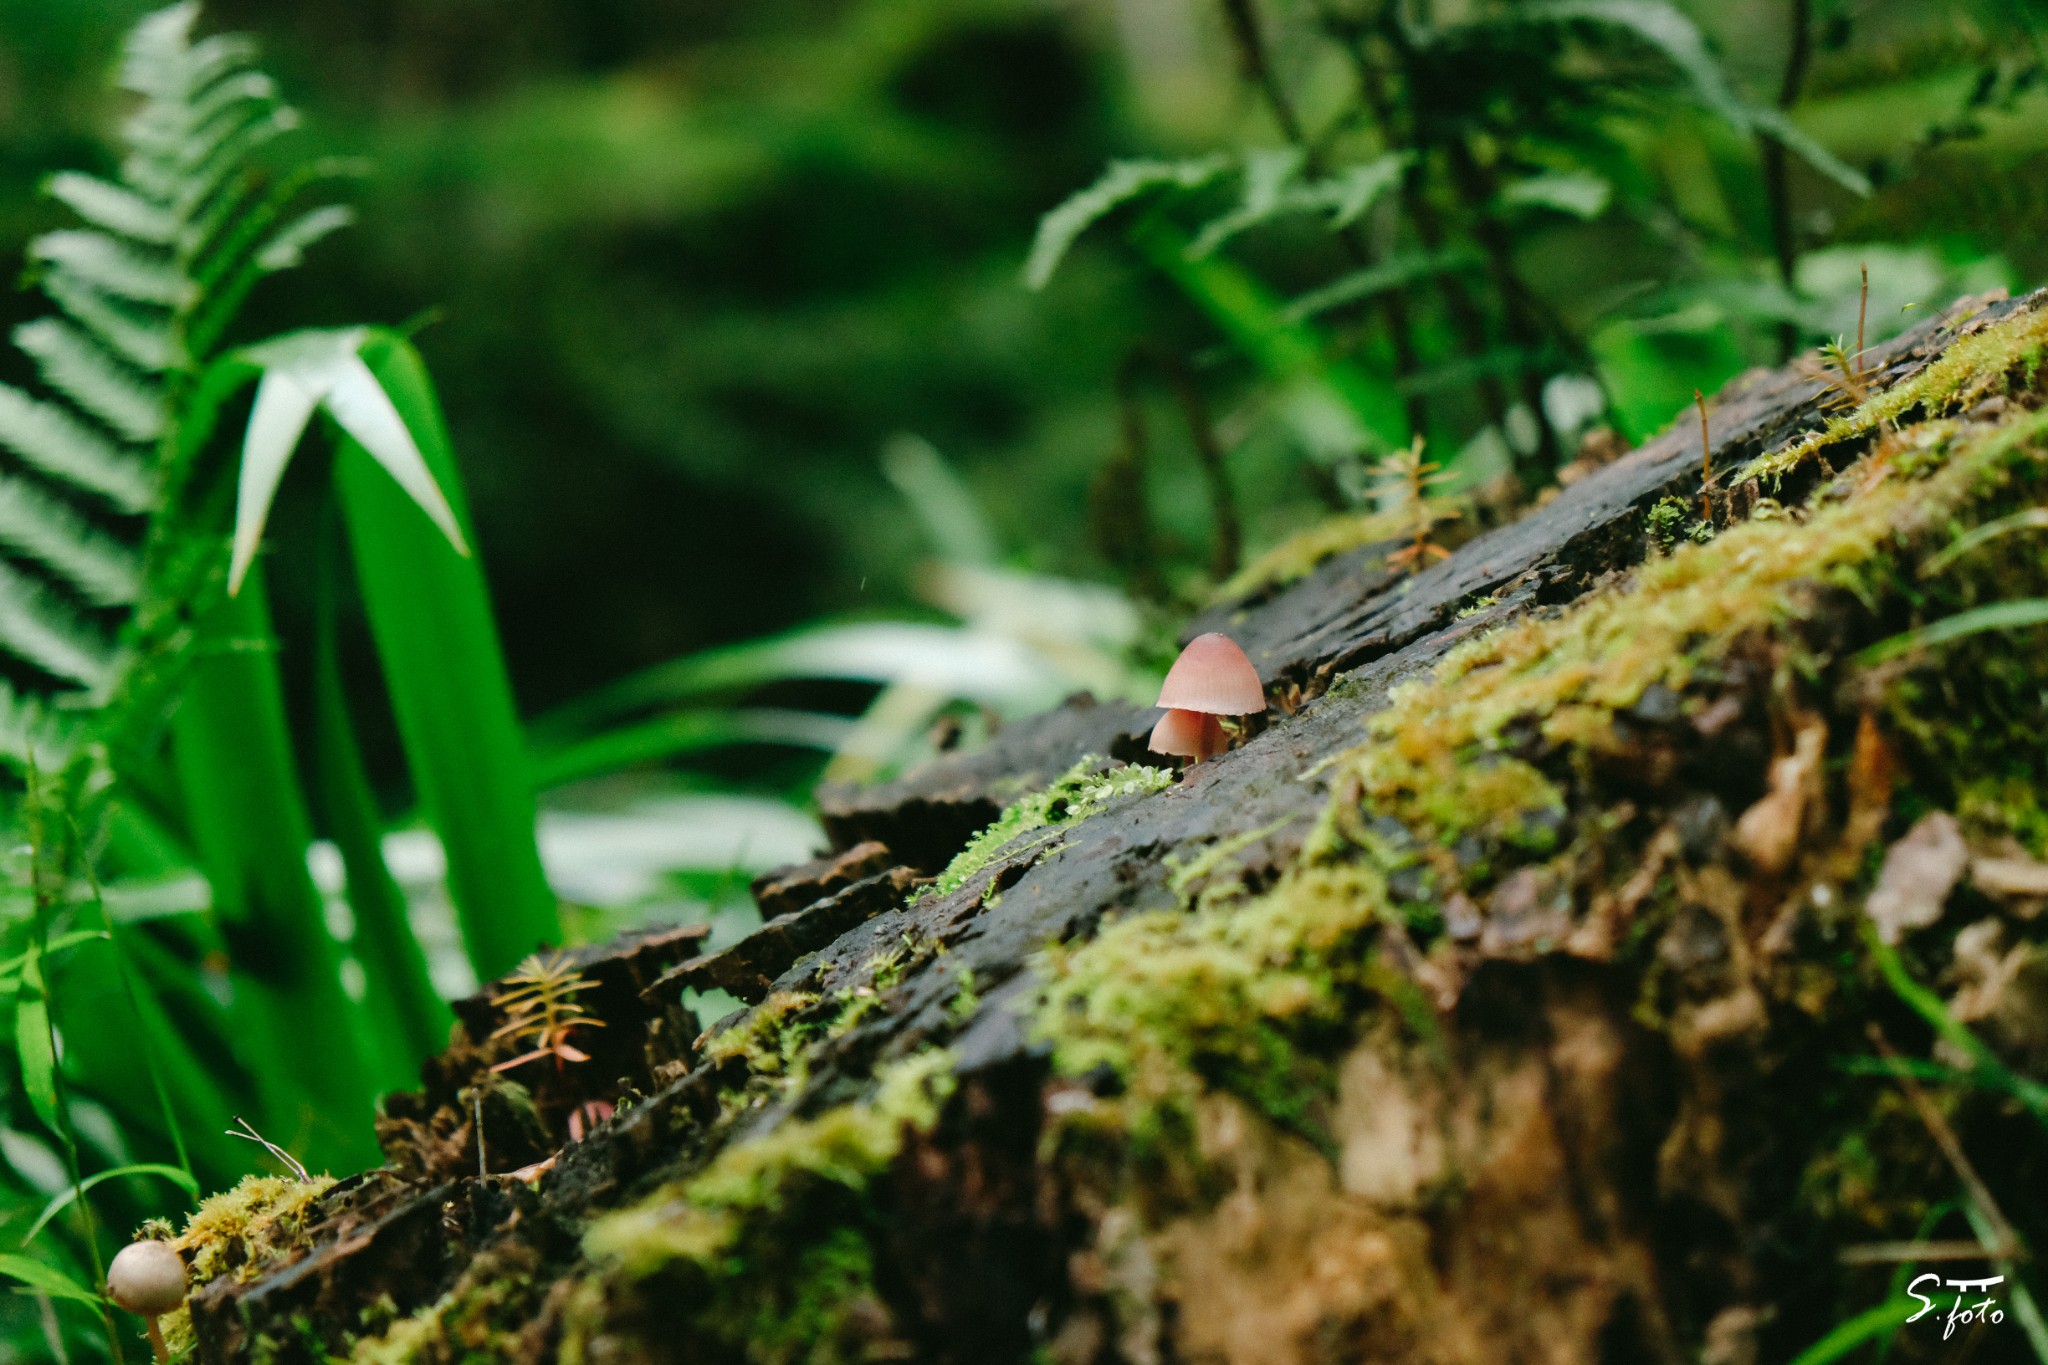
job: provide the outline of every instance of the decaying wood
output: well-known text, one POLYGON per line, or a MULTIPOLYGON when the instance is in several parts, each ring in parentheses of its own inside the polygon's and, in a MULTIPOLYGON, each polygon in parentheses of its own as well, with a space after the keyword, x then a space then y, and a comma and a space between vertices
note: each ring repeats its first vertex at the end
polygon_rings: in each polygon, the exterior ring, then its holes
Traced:
MULTIPOLYGON (((462 1003, 457 1041, 379 1124, 390 1172, 336 1188, 297 1258, 196 1291, 202 1360, 311 1360, 358 1345, 377 1359, 725 1360, 747 1355, 650 1291, 606 1291, 581 1240, 593 1218, 872 1092, 876 1074, 942 1043, 956 1084, 934 1124, 907 1133, 884 1175, 859 1189, 873 1283, 798 1347, 757 1346, 755 1359, 1002 1361, 1757 1361, 1805 1344, 1837 1259, 1784 1214, 1802 1180, 1837 1179, 1840 1154, 1791 1152, 1834 1065, 1825 1029, 1780 1030, 1803 991, 1825 994, 1847 945, 1812 944, 1790 868, 1824 823, 1838 883, 1857 875, 1886 827, 1896 763, 1853 699, 1819 698, 1791 711, 1779 664, 1734 658, 1704 710, 1657 685, 1617 717, 1631 748, 1599 782, 1620 822, 1658 812, 1627 864, 1577 886, 1534 864, 1444 901, 1428 951, 1390 924, 1382 945, 1430 1022, 1389 1009, 1331 1040, 1334 1087, 1292 1128, 1218 1080, 1185 1140, 1201 1175, 1123 1154, 1097 1159, 1047 1141, 1048 1121, 1116 1098, 1120 1077, 1058 1074, 1017 1008, 1036 990, 1035 954, 1089 940, 1109 917, 1187 905, 1192 854, 1227 845, 1229 889, 1261 889, 1294 865, 1331 803, 1329 759, 1355 746, 1396 685, 1422 679, 1461 640, 1570 603, 1643 562, 1648 512, 1666 497, 1701 504, 1700 437, 1689 420, 1413 576, 1385 570, 1385 545, 1335 557, 1292 584, 1203 614, 1187 634, 1222 628, 1243 643, 1270 689, 1306 703, 1164 791, 1111 798, 1100 812, 1017 841, 950 891, 926 885, 1007 804, 1092 756, 1141 762, 1151 711, 1083 697, 887 785, 819 794, 836 853, 757 883, 765 927, 724 951, 698 956, 689 930, 629 940, 578 957, 604 1030, 591 1062, 511 1090, 491 1076, 492 993, 462 1003), (826 1014, 851 1021, 806 1045, 799 1068, 767 1085, 749 1038, 826 1014), (703 1030, 686 991, 728 991, 752 1008, 703 1030), (1832 820, 1824 767, 1851 738, 1849 813, 1832 820), (564 1144, 564 1115, 594 1101, 618 1110, 583 1141, 564 1144), (1616 966, 1629 936, 1650 936, 1649 974, 1616 966), (1653 927, 1638 912, 1658 894, 1681 908, 1653 927), (439 1304, 412 1338, 390 1324, 439 1304), (533 1188, 507 1171, 553 1158, 533 1188)), ((1713 404, 1711 468, 1726 472, 1824 425, 1826 386, 1784 370, 1738 380, 1713 404)), ((1980 935, 1982 1018, 2013 1007, 2009 983, 2041 977, 2038 954, 1980 935)), ((1943 847, 1961 877, 1967 851, 2017 915, 2041 903, 2023 851, 1943 847)), ((1953 335, 1932 324, 1871 354, 1872 387, 1922 368, 1953 335)), ((1799 469, 1773 495, 1795 505, 1832 471, 1799 469)), ((1717 516, 1739 520, 1759 489, 1716 489, 1717 516)), ((1895 1359, 1932 1359, 1933 1338, 1901 1341, 1895 1359)), ((788 1267, 744 1264, 731 1273, 770 1280, 788 1267)), ((1977 306, 1980 324, 2030 301, 1977 306)))

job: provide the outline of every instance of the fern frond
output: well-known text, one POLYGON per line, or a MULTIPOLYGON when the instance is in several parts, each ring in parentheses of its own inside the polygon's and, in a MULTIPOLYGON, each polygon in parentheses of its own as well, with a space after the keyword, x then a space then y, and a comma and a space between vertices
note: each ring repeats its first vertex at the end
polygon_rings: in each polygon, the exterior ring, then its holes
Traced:
POLYGON ((154 482, 141 460, 124 453, 58 405, 40 401, 10 386, 0 385, 0 443, 33 467, 56 480, 90 491, 123 513, 138 513, 150 505, 154 482))
POLYGON ((195 167, 172 203, 173 211, 181 217, 188 217, 198 211, 244 163, 259 148, 297 126, 299 116, 287 106, 279 106, 256 118, 241 124, 214 146, 207 160, 195 167))
POLYGON ((86 229, 68 229, 44 234, 29 242, 30 259, 68 268, 83 280, 111 295, 143 303, 174 307, 191 302, 195 287, 166 259, 152 259, 103 232, 86 229))
POLYGON ((353 223, 355 217, 353 209, 346 205, 330 204, 314 208, 280 228, 257 250, 252 259, 257 269, 266 274, 301 265, 304 251, 331 234, 353 223))
POLYGON ((159 392, 126 371, 80 329, 59 319, 46 317, 22 324, 14 332, 15 343, 35 360, 46 382, 122 436, 135 443, 151 442, 161 435, 165 421, 159 392))
POLYGON ((97 690, 111 677, 116 652, 100 632, 77 611, 40 584, 5 563, 0 563, 0 649, 57 677, 97 690))
POLYGON ((41 281, 44 292, 74 318, 85 325, 108 349, 136 368, 153 374, 181 364, 182 351, 162 317, 143 317, 123 307, 66 268, 52 268, 41 281))
POLYGON ((1234 159, 1221 155, 1180 161, 1126 160, 1112 162, 1099 179, 1042 216, 1024 271, 1025 282, 1031 289, 1043 288, 1075 240, 1092 225, 1121 206, 1161 188, 1195 189, 1207 184, 1231 168, 1234 159))
POLYGON ((0 545, 26 558, 33 559, 76 587, 81 596, 96 606, 132 605, 140 588, 140 566, 136 553, 27 480, 0 475, 0 545))
POLYGON ((115 235, 139 241, 169 245, 176 234, 177 223, 165 209, 130 190, 83 173, 66 171, 55 174, 48 183, 47 192, 78 215, 82 220, 115 235))

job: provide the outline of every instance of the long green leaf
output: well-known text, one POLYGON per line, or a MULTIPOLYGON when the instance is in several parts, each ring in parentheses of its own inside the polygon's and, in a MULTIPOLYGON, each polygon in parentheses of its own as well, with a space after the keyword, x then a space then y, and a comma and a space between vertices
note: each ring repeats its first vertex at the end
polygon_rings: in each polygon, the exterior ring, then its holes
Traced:
MULTIPOLYGON (((362 596, 419 800, 447 852, 449 885, 471 961, 482 979, 500 975, 542 944, 560 940, 557 905, 543 872, 536 840, 532 778, 483 574, 476 558, 465 556, 355 439, 343 436, 335 471, 362 596)), ((453 455, 428 373, 413 346, 393 333, 374 333, 360 353, 402 417, 458 521, 467 530, 467 512, 453 455)))
POLYGON ((23 958, 15 1018, 16 1042, 25 1093, 37 1118, 54 1135, 69 1142, 62 1120, 56 1088, 56 1063, 47 994, 42 973, 40 945, 32 940, 23 958))
POLYGON ((331 503, 322 521, 315 608, 314 681, 314 798, 324 832, 334 841, 345 867, 347 896, 357 926, 352 950, 365 971, 365 1006, 384 1034, 390 1085, 411 1084, 419 1062, 446 1044, 453 1015, 432 984, 425 956, 411 929, 405 897, 385 862, 381 846, 381 819, 360 753, 342 681, 344 674, 339 635, 339 587, 344 549, 331 503))
POLYGON ((1789 1365, 1829 1365, 1844 1358, 1866 1342, 1901 1325, 1915 1310, 1915 1301, 1908 1299, 1884 1303, 1846 1320, 1793 1358, 1789 1365))
POLYGON ((101 1302, 100 1297, 57 1268, 24 1255, 13 1253, 0 1253, 0 1274, 16 1280, 31 1290, 51 1297, 83 1302, 98 1307, 101 1302))
POLYGON ((312 830, 290 740, 261 573, 252 575, 239 596, 222 600, 202 623, 200 648, 173 725, 174 751, 189 823, 212 888, 216 913, 236 978, 235 1000, 274 1132, 308 1135, 307 1150, 316 1162, 355 1163, 374 1157, 370 1128, 372 1097, 353 1006, 340 987, 338 950, 324 923, 324 906, 305 864, 312 830))
POLYGON ((810 712, 762 708, 698 710, 665 715, 641 722, 607 728, 587 740, 540 748, 535 753, 535 783, 545 788, 639 764, 666 760, 719 748, 750 744, 773 744, 835 752, 852 734, 855 723, 843 717, 810 712))
POLYGON ((1866 666, 1882 662, 1919 649, 1990 631, 2022 629, 2048 624, 2048 597, 1995 602, 1948 616, 1922 627, 1893 636, 1866 648, 1854 656, 1854 662, 1866 666))
POLYGON ((192 1175, 180 1167, 156 1163, 139 1163, 116 1167, 96 1174, 59 1193, 47 1203, 22 1240, 24 1245, 32 1241, 53 1218, 83 1194, 109 1180, 128 1177, 151 1176, 167 1180, 183 1189, 187 1195, 196 1200, 199 1195, 199 1185, 192 1175))

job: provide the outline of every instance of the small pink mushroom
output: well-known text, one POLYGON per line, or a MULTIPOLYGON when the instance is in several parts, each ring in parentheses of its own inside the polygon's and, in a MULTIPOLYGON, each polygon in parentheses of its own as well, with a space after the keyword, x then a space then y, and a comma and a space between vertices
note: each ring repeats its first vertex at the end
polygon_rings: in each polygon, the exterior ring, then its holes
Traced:
POLYGON ((1263 687, 1252 663, 1239 646, 1226 635, 1212 632, 1197 637, 1187 645, 1165 678, 1157 704, 1168 709, 1152 733, 1148 746, 1152 752, 1189 757, 1198 763, 1223 751, 1228 741, 1218 717, 1263 713, 1267 708, 1263 687))

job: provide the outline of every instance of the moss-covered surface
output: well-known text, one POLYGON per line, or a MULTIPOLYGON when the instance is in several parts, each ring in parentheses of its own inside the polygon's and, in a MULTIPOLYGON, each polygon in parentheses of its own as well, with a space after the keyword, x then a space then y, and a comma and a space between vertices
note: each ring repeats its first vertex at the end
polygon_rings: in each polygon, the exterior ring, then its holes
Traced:
POLYGON ((1091 816, 1117 799, 1160 791, 1172 785, 1176 777, 1170 770, 1131 763, 1105 769, 1103 759, 1087 756, 1049 785, 1013 801, 992 824, 975 836, 940 874, 932 890, 942 896, 964 886, 975 875, 1002 856, 1010 856, 1051 840, 1055 831, 1091 816), (1039 831, 1050 831, 1031 845, 1011 847, 1022 836, 1039 831))
MULTIPOLYGON (((313 1207, 336 1181, 324 1175, 308 1182, 286 1177, 250 1175, 232 1188, 204 1199, 172 1244, 187 1261, 190 1282, 197 1287, 228 1274, 243 1282, 254 1282, 274 1263, 303 1249, 313 1207)), ((194 1341, 188 1309, 182 1307, 160 1318, 160 1327, 172 1354, 188 1353, 194 1341)))
POLYGON ((607 1358, 605 1338, 623 1325, 656 1320, 686 1321, 701 1356, 774 1362, 865 1359, 891 1335, 873 1277, 871 1239, 883 1214, 867 1187, 896 1158, 907 1130, 930 1128, 953 1084, 948 1054, 934 1049, 885 1069, 871 1098, 780 1124, 759 1138, 732 1145, 701 1171, 593 1224, 584 1241, 597 1272, 579 1286, 567 1311, 559 1358, 571 1363, 607 1358))
MULTIPOLYGON (((1027 1359, 1087 1365, 1148 1360, 1783 1359, 1890 1294, 1890 1263, 1843 1263, 1845 1245, 1972 1236, 1940 1127, 1989 1164, 1982 1180, 2023 1239, 2048 1238, 2033 1190, 2048 1177, 2048 1144, 2020 1094, 2048 1055, 2048 894, 2024 890, 2048 872, 2048 631, 1985 633, 1876 661, 1870 645, 1990 601, 2048 596, 2048 536, 2005 534, 1940 557, 1972 529, 2048 500, 2048 426, 2036 375, 2048 313, 2027 311, 1959 338, 1945 359, 1744 474, 1777 479, 1782 501, 1727 496, 1705 541, 1684 533, 1570 603, 1531 610, 1438 651, 1373 713, 1350 683, 1225 761, 1307 794, 1286 821, 1217 803, 1218 768, 1157 801, 1173 774, 1089 760, 1008 807, 899 918, 931 932, 877 953, 878 929, 839 965, 702 1038, 675 1093, 636 1106, 626 1152, 647 1172, 500 1233, 421 1313, 352 1325, 361 1361, 1027 1359), (1863 904, 1913 831, 1952 818, 1968 872, 1891 948, 1872 947, 1863 904), (973 881, 994 864, 1029 855, 1034 868, 1002 895, 1015 902, 1064 886, 1102 912, 1027 941, 973 881), (967 937, 999 934, 1033 974, 1009 982, 966 972, 967 937), (1935 1121, 1879 1071, 1879 1047, 1911 1056, 1935 1094, 1935 1121), (1143 833, 1136 811, 1210 813, 1184 837, 1143 833), (1004 1009, 1041 1050, 1004 1041, 1004 1009), (1123 839, 1124 863, 1080 856, 1123 839)), ((1940 1343, 1900 1337, 1893 1360, 1931 1360, 1940 1343)))

